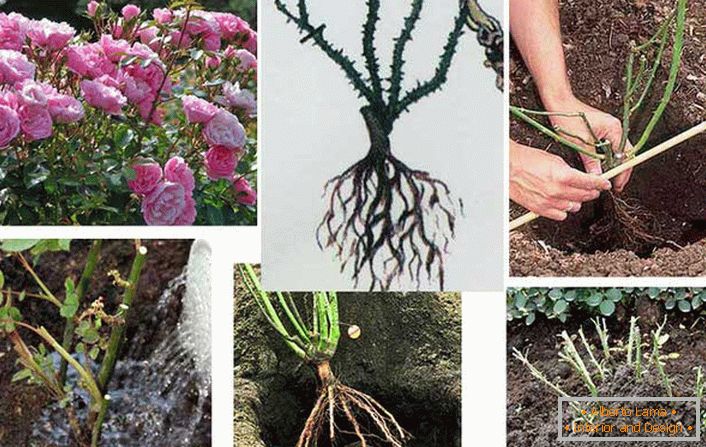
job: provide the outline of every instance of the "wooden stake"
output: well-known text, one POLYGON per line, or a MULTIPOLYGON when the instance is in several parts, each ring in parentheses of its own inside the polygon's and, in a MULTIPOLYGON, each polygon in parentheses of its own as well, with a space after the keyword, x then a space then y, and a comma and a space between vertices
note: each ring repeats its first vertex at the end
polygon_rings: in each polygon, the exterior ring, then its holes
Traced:
MULTIPOLYGON (((602 178, 609 180, 628 170, 637 166, 669 150, 691 138, 706 131, 706 121, 703 122, 639 155, 612 169, 602 174, 602 178)), ((513 231, 530 222, 536 219, 540 216, 533 212, 530 212, 514 220, 510 224, 510 231, 513 231)))

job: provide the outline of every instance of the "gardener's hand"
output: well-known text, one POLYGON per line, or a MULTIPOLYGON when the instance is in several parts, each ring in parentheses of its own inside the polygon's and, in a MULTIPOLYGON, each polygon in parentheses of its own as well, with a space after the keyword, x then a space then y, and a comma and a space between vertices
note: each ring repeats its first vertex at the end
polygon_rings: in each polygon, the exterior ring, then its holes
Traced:
POLYGON ((561 157, 511 141, 510 146, 510 199, 528 209, 544 217, 556 220, 564 220, 569 212, 574 213, 579 211, 582 203, 599 198, 600 192, 611 189, 611 183, 595 174, 588 174, 571 168, 561 157))
MULTIPOLYGON (((597 139, 609 141, 613 148, 619 148, 622 136, 622 124, 619 119, 588 105, 571 95, 566 98, 553 101, 546 105, 549 111, 575 113, 580 112, 584 113, 597 139)), ((582 118, 576 117, 552 116, 550 119, 554 127, 563 131, 563 136, 583 147, 587 150, 595 153, 595 147, 585 143, 594 141, 594 137, 590 132, 582 118), (567 136, 574 135, 579 138, 567 136)), ((580 153, 580 155, 587 172, 599 175, 602 173, 601 160, 580 153)), ((621 192, 627 184, 633 170, 628 170, 613 179, 614 189, 617 193, 621 192)), ((631 150, 632 146, 628 140, 625 151, 631 150)))

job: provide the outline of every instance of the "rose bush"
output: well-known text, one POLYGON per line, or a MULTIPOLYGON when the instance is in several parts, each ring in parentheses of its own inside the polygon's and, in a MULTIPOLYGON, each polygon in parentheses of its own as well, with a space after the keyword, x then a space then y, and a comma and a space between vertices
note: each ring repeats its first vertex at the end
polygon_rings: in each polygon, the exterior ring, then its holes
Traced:
POLYGON ((0 224, 139 224, 162 225, 220 224, 256 224, 257 58, 257 33, 242 19, 230 13, 204 11, 194 0, 178 0, 169 7, 146 11, 130 3, 115 13, 104 3, 89 1, 86 14, 94 22, 95 34, 78 32, 65 23, 29 19, 15 13, 0 13, 0 224))

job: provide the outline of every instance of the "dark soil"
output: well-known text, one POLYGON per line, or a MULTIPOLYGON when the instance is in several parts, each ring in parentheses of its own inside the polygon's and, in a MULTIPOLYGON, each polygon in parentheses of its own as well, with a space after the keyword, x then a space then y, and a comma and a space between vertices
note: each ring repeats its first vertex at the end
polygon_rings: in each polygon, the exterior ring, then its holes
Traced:
MULTIPOLYGON (((613 221, 609 196, 584 206, 581 212, 561 223, 540 219, 522 228, 520 236, 511 237, 510 268, 513 276, 601 276, 605 275, 696 276, 706 274, 703 260, 706 255, 706 200, 706 136, 699 136, 635 169, 631 182, 621 198, 637 204, 648 217, 643 220, 656 240, 634 242, 623 236, 625 228, 613 221), (552 267, 547 267, 544 246, 550 246, 552 267)), ((674 0, 565 0, 561 2, 562 30, 569 73, 574 91, 581 100, 617 116, 621 113, 626 55, 630 41, 641 42, 649 37, 674 5, 674 0)), ((648 147, 663 141, 697 124, 706 119, 706 10, 690 2, 686 29, 685 48, 677 88, 662 120, 653 133, 648 147)), ((511 62, 511 103, 529 108, 542 109, 536 90, 517 50, 513 48, 511 62)), ((581 166, 578 157, 521 123, 511 120, 511 137, 518 142, 560 154, 575 167, 581 166)), ((661 89, 657 89, 634 126, 633 141, 639 135, 661 95, 661 89)), ((665 81, 671 54, 666 54, 657 84, 661 86, 665 81)), ((526 211, 515 205, 511 214, 515 217, 526 211)))
MULTIPOLYGON (((190 241, 156 241, 142 241, 148 248, 148 257, 142 273, 138 294, 128 328, 125 346, 130 349, 130 357, 139 359, 149 355, 156 347, 165 331, 175 326, 180 309, 173 309, 165 320, 155 324, 151 310, 169 281, 180 274, 187 263, 190 241)), ((3 339, 0 343, 0 432, 0 446, 29 446, 32 426, 49 400, 47 394, 39 387, 9 382, 16 369, 16 357, 9 343, 3 339)), ((119 300, 119 289, 113 286, 107 272, 116 268, 126 279, 134 254, 133 242, 126 240, 112 240, 103 242, 102 254, 92 285, 83 302, 87 303, 104 296, 107 310, 114 312, 119 300)), ((74 240, 71 253, 50 253, 42 255, 35 268, 38 274, 52 291, 62 291, 65 278, 70 275, 77 281, 81 274, 90 242, 82 240, 74 240)), ((58 340, 63 332, 63 320, 58 318, 51 304, 28 298, 19 305, 24 318, 36 326, 44 325, 58 340)), ((31 278, 13 257, 0 258, 0 268, 6 277, 6 286, 16 290, 36 291, 36 287, 31 278)), ((38 342, 31 336, 22 333, 27 342, 38 342)), ((63 299, 63 291, 56 296, 63 299)), ((125 357, 127 353, 123 352, 120 357, 125 357)))
MULTIPOLYGON (((401 426, 413 434, 410 447, 445 446, 461 446, 461 333, 460 296, 456 294, 367 294, 344 293, 339 295, 341 322, 359 325, 362 329, 362 337, 355 341, 343 336, 339 348, 332 362, 333 371, 342 382, 372 396, 394 414, 401 426)), ((316 379, 310 367, 299 363, 264 319, 253 300, 242 290, 236 287, 235 318, 235 362, 236 392, 235 415, 235 445, 245 447, 289 447, 295 444, 316 398, 316 379)), ((342 440, 341 446, 355 441, 351 438, 342 440)))
MULTIPOLYGON (((558 352, 559 340, 557 336, 564 330, 574 335, 582 325, 587 336, 596 333, 586 318, 576 317, 565 324, 542 318, 529 328, 521 321, 508 323, 507 432, 507 447, 540 447, 565 446, 582 447, 586 442, 558 442, 557 437, 557 396, 543 384, 532 377, 526 367, 512 356, 512 347, 528 354, 529 360, 549 378, 571 396, 589 396, 587 388, 569 366, 559 361, 558 352)), ((666 333, 671 334, 662 354, 679 353, 680 357, 675 360, 668 360, 665 368, 671 380, 675 396, 694 396, 695 373, 692 369, 698 366, 706 367, 706 341, 703 318, 693 315, 670 313, 666 333)), ((599 395, 611 397, 643 396, 649 397, 666 395, 659 379, 654 373, 645 377, 640 384, 634 380, 631 369, 620 367, 599 388, 599 395)), ((622 318, 614 318, 608 321, 611 345, 615 346, 616 340, 627 338, 629 314, 621 311, 622 318)), ((642 334, 654 329, 659 317, 655 315, 648 316, 640 312, 642 334)), ((638 444, 627 442, 596 442, 589 444, 602 447, 631 447, 638 444)), ((650 442, 639 442, 640 447, 656 447, 664 445, 664 441, 650 442)), ((669 442, 670 445, 685 447, 697 444, 669 442)), ((662 309, 656 309, 659 315, 662 309)))

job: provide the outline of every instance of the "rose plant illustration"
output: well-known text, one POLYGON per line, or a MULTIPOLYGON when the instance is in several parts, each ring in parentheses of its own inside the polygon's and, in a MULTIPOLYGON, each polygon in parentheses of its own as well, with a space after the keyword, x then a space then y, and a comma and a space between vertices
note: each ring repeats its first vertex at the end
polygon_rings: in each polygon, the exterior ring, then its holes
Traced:
POLYGON ((86 13, 94 24, 95 32, 78 32, 67 24, 27 18, 15 13, 0 13, 0 223, 13 225, 34 224, 133 224, 163 225, 222 224, 252 225, 256 223, 257 55, 257 34, 246 21, 230 13, 206 11, 194 0, 172 2, 169 7, 146 12, 129 3, 118 12, 111 10, 108 4, 90 1, 86 13))
POLYGON ((369 134, 370 146, 366 156, 329 181, 325 187, 326 212, 316 232, 319 248, 332 250, 341 264, 341 271, 351 276, 357 287, 360 282, 368 283, 370 290, 388 290, 394 282, 404 278, 421 288, 421 281, 433 281, 444 287, 444 259, 455 231, 457 215, 461 206, 452 196, 446 183, 425 171, 410 167, 395 156, 390 141, 397 120, 415 104, 441 89, 445 83, 468 17, 467 5, 463 2, 454 21, 449 26, 448 37, 432 77, 407 90, 405 86, 406 50, 423 15, 424 0, 412 0, 401 31, 395 40, 391 64, 383 70, 376 48, 376 36, 380 19, 380 0, 366 0, 367 14, 362 30, 364 72, 360 70, 355 61, 329 39, 327 25, 315 22, 306 1, 292 2, 291 6, 282 0, 275 0, 275 6, 291 22, 295 24, 303 36, 301 43, 310 42, 320 50, 344 72, 353 89, 365 104, 360 110, 369 134))

